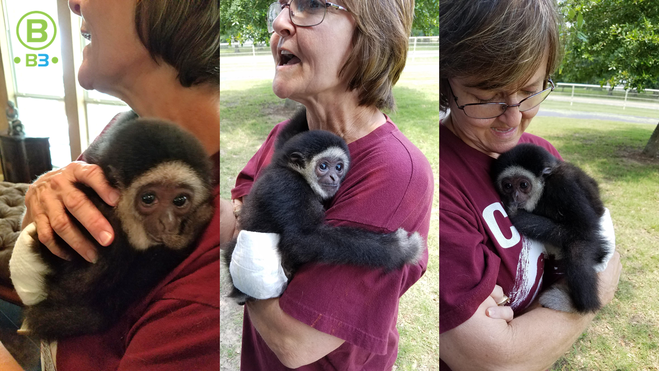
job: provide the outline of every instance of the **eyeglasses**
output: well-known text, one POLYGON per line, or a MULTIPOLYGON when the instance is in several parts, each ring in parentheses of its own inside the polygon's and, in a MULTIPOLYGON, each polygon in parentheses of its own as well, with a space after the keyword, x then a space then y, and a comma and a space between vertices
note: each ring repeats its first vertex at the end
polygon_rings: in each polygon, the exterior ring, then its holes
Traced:
POLYGON ((292 0, 287 3, 274 2, 270 5, 267 16, 267 28, 270 33, 274 32, 274 28, 273 23, 278 16, 285 7, 289 7, 289 14, 290 20, 294 25, 302 27, 311 27, 322 23, 325 17, 328 6, 338 10, 348 11, 345 7, 329 2, 322 0, 292 0))
POLYGON ((542 103, 554 89, 555 85, 551 79, 547 80, 552 86, 539 92, 531 95, 523 99, 518 103, 513 105, 509 105, 505 103, 494 102, 492 103, 473 103, 460 106, 457 102, 458 98, 454 94, 450 83, 448 84, 449 88, 458 108, 462 110, 468 117, 480 119, 486 119, 495 118, 505 113, 508 108, 517 106, 520 112, 524 112, 533 109, 542 103))

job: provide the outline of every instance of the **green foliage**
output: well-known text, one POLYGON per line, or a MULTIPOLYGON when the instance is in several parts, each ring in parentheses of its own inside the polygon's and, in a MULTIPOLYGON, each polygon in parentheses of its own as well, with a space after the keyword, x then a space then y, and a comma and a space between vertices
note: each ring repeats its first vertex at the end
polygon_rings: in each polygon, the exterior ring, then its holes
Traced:
POLYGON ((415 3, 415 16, 413 24, 413 36, 434 36, 439 35, 439 0, 417 0, 415 3))
POLYGON ((622 84, 627 88, 641 90, 649 88, 659 88, 659 61, 656 57, 659 53, 659 8, 655 0, 566 0, 559 4, 566 22, 562 27, 563 39, 566 47, 564 60, 560 68, 558 79, 572 82, 608 84, 612 86, 622 84))
MULTIPOLYGON (((242 45, 245 41, 250 40, 259 43, 264 43, 269 44, 270 35, 267 30, 266 19, 267 9, 274 0, 220 0, 220 31, 222 42, 237 42, 242 45)), ((415 17, 413 25, 413 32, 415 36, 428 35, 438 35, 439 21, 439 0, 417 0, 415 3, 415 17)))
POLYGON ((267 30, 266 17, 269 6, 273 1, 271 0, 222 0, 220 3, 220 34, 223 42, 231 42, 236 41, 241 45, 246 41, 251 40, 258 43, 263 42, 268 43, 270 36, 267 30))

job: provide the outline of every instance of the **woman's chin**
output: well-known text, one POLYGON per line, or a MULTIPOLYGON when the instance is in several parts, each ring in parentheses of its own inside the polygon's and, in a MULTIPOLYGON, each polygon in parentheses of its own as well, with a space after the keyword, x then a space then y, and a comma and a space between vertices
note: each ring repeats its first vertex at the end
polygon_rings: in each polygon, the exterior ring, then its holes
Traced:
POLYGON ((78 81, 81 87, 87 90, 92 90, 94 89, 93 85, 93 81, 90 75, 91 74, 85 73, 87 72, 82 66, 79 70, 78 77, 78 81))
POLYGON ((283 82, 279 81, 275 78, 272 85, 273 91, 275 95, 281 99, 285 99, 290 98, 291 92, 290 88, 289 88, 285 82, 283 82))

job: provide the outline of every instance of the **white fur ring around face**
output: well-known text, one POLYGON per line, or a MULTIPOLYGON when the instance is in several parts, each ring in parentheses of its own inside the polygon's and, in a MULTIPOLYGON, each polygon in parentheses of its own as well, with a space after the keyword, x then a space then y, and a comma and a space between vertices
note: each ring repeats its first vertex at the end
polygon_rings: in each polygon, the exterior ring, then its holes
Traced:
POLYGON ((236 246, 233 252, 229 268, 233 283, 238 290, 256 299, 265 299, 279 297, 286 287, 288 280, 281 265, 281 258, 278 252, 279 235, 274 233, 262 233, 243 230, 239 233, 236 246))
POLYGON ((16 242, 9 262, 10 276, 15 289, 23 304, 29 306, 37 304, 46 298, 45 287, 45 276, 51 271, 43 261, 35 248, 39 243, 36 231, 36 227, 35 223, 31 223, 20 234, 16 242))

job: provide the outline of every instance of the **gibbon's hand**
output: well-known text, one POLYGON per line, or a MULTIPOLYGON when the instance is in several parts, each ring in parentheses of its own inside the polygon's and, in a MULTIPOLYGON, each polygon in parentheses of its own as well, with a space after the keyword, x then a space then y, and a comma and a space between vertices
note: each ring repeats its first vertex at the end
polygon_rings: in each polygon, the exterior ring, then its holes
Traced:
POLYGON ((493 291, 490 295, 496 303, 502 303, 500 306, 490 307, 486 309, 486 315, 491 318, 498 319, 503 319, 507 322, 513 321, 514 313, 511 307, 507 306, 505 302, 507 298, 504 293, 502 288, 498 285, 496 285, 493 291))
POLYGON ((80 162, 73 162, 64 167, 44 174, 29 186, 25 199, 26 212, 23 222, 23 228, 35 221, 39 240, 54 254, 65 259, 69 256, 55 240, 55 234, 59 235, 65 242, 88 261, 95 262, 97 255, 96 251, 92 244, 72 222, 66 212, 67 211, 82 224, 101 245, 106 246, 113 241, 114 233, 110 224, 101 213, 83 193, 74 186, 78 182, 91 186, 105 202, 115 207, 120 195, 118 191, 110 186, 99 166, 80 162))
POLYGON ((232 255, 229 269, 234 286, 243 293, 257 299, 266 299, 279 297, 285 289, 288 281, 281 265, 281 259, 277 247, 279 240, 279 235, 274 233, 263 233, 241 230, 238 236, 238 240, 232 255))

